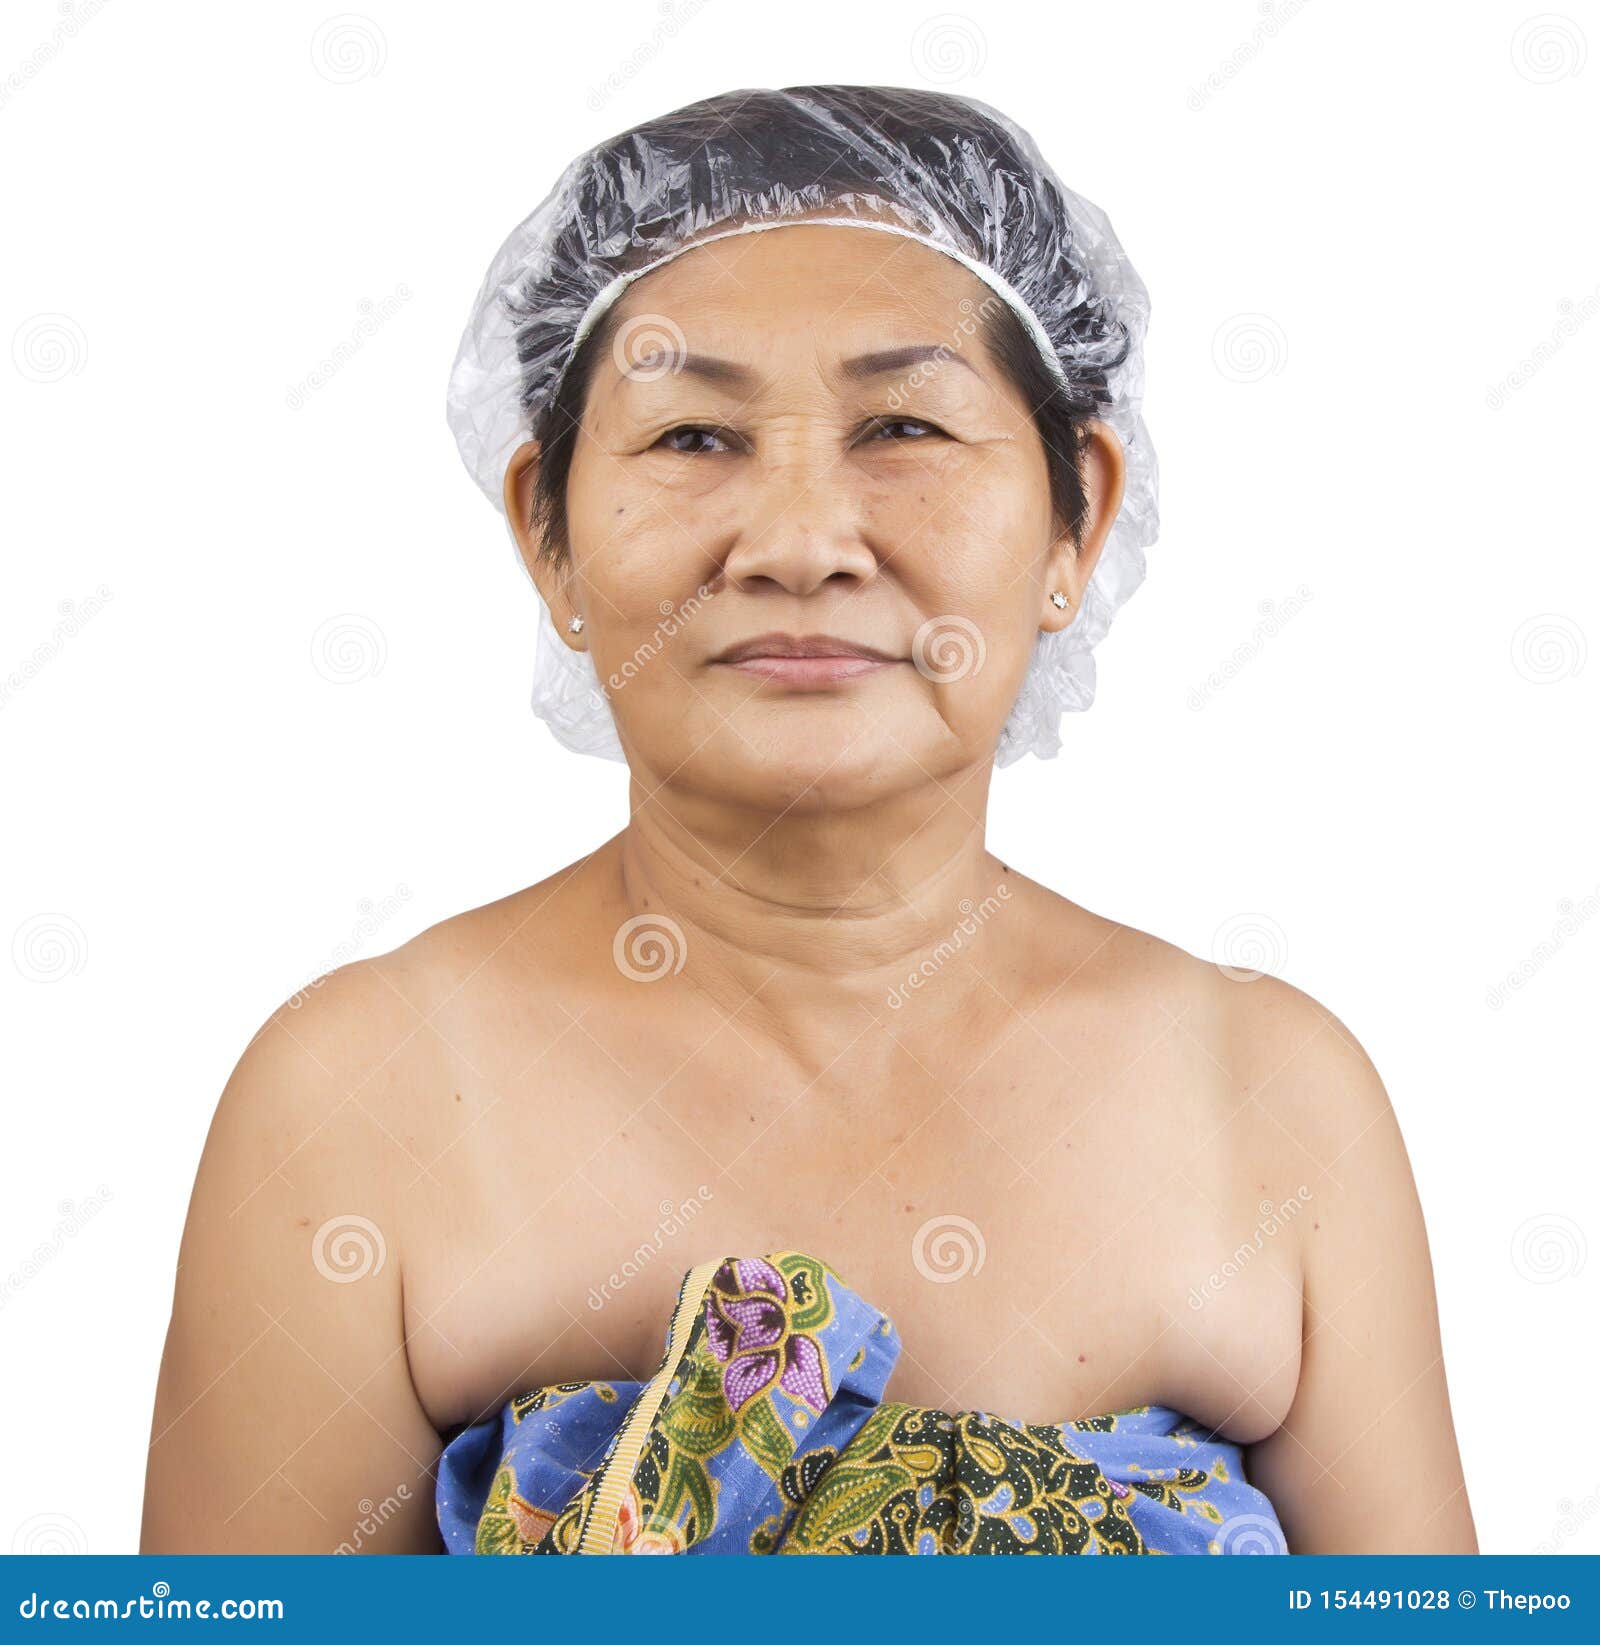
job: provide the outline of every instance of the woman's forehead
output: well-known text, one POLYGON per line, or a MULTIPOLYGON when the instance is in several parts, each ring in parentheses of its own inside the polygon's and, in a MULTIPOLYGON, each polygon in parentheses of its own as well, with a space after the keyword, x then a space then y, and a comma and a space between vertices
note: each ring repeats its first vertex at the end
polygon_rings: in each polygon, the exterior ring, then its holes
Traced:
POLYGON ((892 314, 901 310, 951 325, 989 292, 985 284, 959 262, 935 248, 902 235, 866 232, 856 227, 800 223, 773 226, 760 232, 732 234, 689 248, 633 282, 617 304, 622 319, 644 314, 756 317, 799 305, 826 312, 892 314))
POLYGON ((606 381, 627 400, 659 399, 649 388, 703 386, 741 396, 753 395, 777 376, 791 376, 797 365, 845 390, 888 376, 946 385, 947 392, 969 396, 995 387, 993 366, 981 344, 985 316, 1001 301, 962 265, 938 251, 905 238, 841 228, 807 226, 734 236, 690 249, 633 282, 606 317, 598 386, 606 381))

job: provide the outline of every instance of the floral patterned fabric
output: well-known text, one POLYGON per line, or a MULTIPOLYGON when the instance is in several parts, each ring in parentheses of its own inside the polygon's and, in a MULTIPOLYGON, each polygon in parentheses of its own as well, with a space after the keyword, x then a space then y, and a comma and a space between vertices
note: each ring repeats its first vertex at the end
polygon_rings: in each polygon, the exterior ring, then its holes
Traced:
POLYGON ((436 1507, 446 1546, 451 1553, 1286 1553, 1285 1538, 1269 1500, 1245 1480, 1240 1449, 1169 1408, 1154 1405, 1053 1426, 881 1401, 900 1346, 893 1323, 814 1257, 793 1251, 703 1264, 684 1277, 660 1369, 648 1382, 565 1382, 521 1394, 494 1417, 456 1434, 439 1461, 436 1507))

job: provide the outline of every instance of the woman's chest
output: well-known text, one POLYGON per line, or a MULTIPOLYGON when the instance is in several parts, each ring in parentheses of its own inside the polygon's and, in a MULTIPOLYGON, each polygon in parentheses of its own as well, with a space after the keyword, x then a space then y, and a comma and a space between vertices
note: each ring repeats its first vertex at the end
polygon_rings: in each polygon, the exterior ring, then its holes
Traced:
POLYGON ((441 1428, 484 1415, 521 1390, 563 1380, 643 1380, 657 1368, 682 1274, 705 1258, 799 1249, 820 1259, 896 1324, 902 1346, 887 1398, 1050 1423, 1152 1403, 1173 1405, 1246 1441, 1273 1431, 1297 1383, 1301 1313, 1293 1194, 1227 1125, 1194 1122, 1206 1106, 1194 1092, 1118 1100, 1111 1091, 1076 1103, 1003 1073, 996 1086, 966 1093, 807 1091, 756 1094, 703 1090, 686 1106, 589 1081, 579 1100, 554 1101, 539 1118, 496 1104, 457 1135, 405 1198, 407 1351, 423 1407, 441 1428))

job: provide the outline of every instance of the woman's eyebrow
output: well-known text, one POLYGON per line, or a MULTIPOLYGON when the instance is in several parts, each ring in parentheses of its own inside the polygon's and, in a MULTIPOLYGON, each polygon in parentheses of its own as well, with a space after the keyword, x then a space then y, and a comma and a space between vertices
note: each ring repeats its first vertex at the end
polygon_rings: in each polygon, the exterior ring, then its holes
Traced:
MULTIPOLYGON (((689 374, 717 383, 747 389, 757 385, 759 378, 751 369, 736 362, 711 356, 667 349, 653 351, 648 357, 637 362, 644 380, 659 380, 661 363, 670 362, 668 375, 689 374)), ((858 381, 903 370, 932 361, 953 361, 969 371, 973 369, 961 355, 947 345, 917 344, 872 352, 847 359, 839 367, 839 374, 847 380, 858 381)), ((624 370, 625 378, 633 376, 632 372, 624 370)))
POLYGON ((947 345, 918 344, 874 352, 851 358, 841 363, 841 374, 849 380, 859 380, 898 371, 933 360, 950 360, 971 371, 969 363, 947 345))

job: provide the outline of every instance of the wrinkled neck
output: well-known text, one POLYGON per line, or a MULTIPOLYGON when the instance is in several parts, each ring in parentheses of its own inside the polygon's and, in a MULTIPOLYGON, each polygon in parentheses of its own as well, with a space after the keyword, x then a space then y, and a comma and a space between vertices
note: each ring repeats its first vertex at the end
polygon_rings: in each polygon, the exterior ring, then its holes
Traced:
POLYGON ((920 980, 954 951, 976 959, 996 940, 990 917, 1012 897, 1015 877, 984 848, 988 771, 853 810, 772 815, 689 800, 636 797, 631 821, 616 842, 625 903, 635 916, 667 916, 683 931, 684 971, 726 1011, 765 1025, 780 1040, 817 1052, 893 1013, 957 1015, 974 992, 986 988, 981 964, 950 967, 939 988, 923 988, 920 980))

